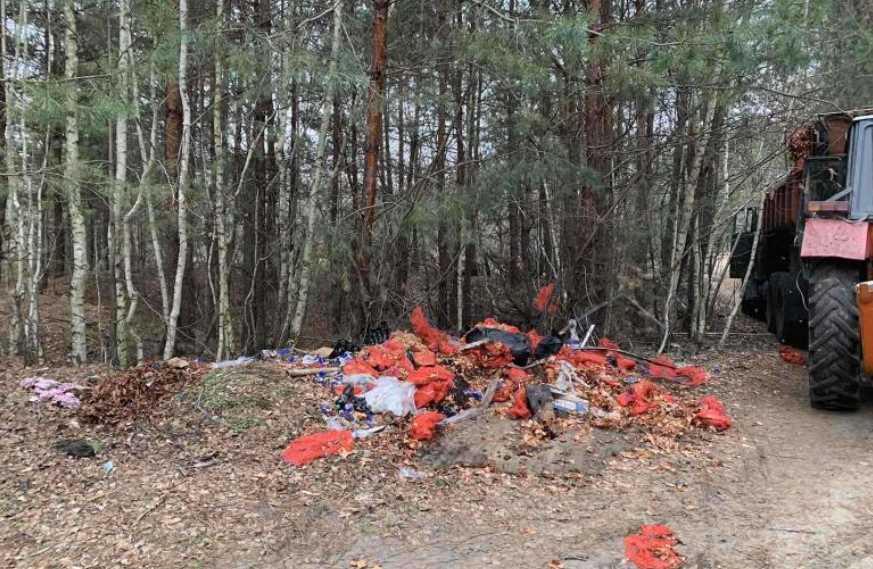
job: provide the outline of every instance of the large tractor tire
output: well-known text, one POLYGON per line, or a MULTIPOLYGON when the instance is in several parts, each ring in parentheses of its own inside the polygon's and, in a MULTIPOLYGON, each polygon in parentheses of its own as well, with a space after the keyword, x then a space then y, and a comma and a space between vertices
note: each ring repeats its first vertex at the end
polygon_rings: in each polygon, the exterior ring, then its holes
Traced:
POLYGON ((851 265, 834 263, 818 263, 810 267, 809 340, 809 386, 810 400, 813 407, 832 410, 854 410, 860 406, 860 356, 858 311, 854 288, 860 279, 859 269, 851 265))

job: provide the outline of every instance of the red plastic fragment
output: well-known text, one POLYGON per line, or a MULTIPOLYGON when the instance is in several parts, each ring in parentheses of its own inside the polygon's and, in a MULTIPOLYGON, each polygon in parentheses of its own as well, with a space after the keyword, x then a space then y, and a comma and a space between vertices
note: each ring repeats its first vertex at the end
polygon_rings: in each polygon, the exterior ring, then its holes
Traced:
POLYGON ((709 375, 703 368, 692 366, 686 366, 676 369, 675 372, 676 376, 686 378, 688 381, 688 385, 693 386, 698 386, 703 384, 709 379, 709 375))
POLYGON ((513 406, 507 410, 507 414, 512 418, 522 420, 527 419, 531 417, 531 412, 527 403, 526 388, 522 386, 517 389, 513 406))
POLYGON ((420 368, 415 370, 409 374, 407 380, 416 385, 425 385, 432 382, 451 382, 454 378, 454 373, 450 370, 441 366, 433 366, 420 368))
POLYGON ((625 356, 621 354, 609 352, 614 356, 616 362, 616 366, 623 371, 630 371, 636 368, 637 362, 633 359, 625 356))
POLYGON ((709 395, 702 398, 699 402, 700 407, 694 418, 695 423, 702 425, 709 426, 719 431, 725 430, 731 427, 732 423, 732 419, 726 414, 726 409, 722 402, 712 395, 709 395))
POLYGON ((493 397, 492 401, 499 403, 509 401, 512 397, 516 389, 516 383, 509 381, 505 381, 500 384, 493 397))
POLYGON ((682 566, 684 559, 673 549, 678 542, 673 532, 669 527, 662 525, 642 525, 639 533, 625 537, 625 556, 640 569, 676 569, 682 566))
POLYGON ((429 412, 417 416, 413 419, 410 431, 410 436, 416 440, 429 440, 434 437, 437 424, 441 422, 446 417, 442 414, 437 412, 429 412))
POLYGON ((489 317, 484 320, 476 325, 476 327, 481 328, 485 328, 496 329, 515 334, 520 334, 521 332, 519 328, 515 326, 503 323, 493 318, 489 317))
POLYGON ((565 345, 558 354, 557 359, 571 363, 574 367, 597 366, 606 366, 608 362, 606 354, 600 351, 596 352, 581 350, 573 350, 565 345))
POLYGON ((806 364, 806 357, 799 351, 791 347, 782 345, 779 349, 779 353, 782 359, 787 363, 789 363, 802 366, 806 364))
POLYGON ((555 283, 550 283, 550 284, 543 286, 538 292, 533 302, 533 305, 536 310, 542 313, 554 314, 558 309, 557 302, 552 299, 555 288, 555 283))
POLYGON ((657 406, 655 398, 659 396, 668 401, 672 401, 672 397, 668 397, 659 386, 647 380, 643 380, 636 383, 628 390, 619 395, 617 399, 618 403, 624 407, 630 407, 630 414, 634 416, 640 415, 645 413, 657 406))
POLYGON ((509 380, 513 382, 522 382, 527 380, 531 378, 531 374, 524 369, 517 367, 513 366, 509 366, 503 370, 504 376, 509 380))
POLYGON ((299 467, 310 463, 320 458, 354 450, 354 439, 351 431, 328 431, 300 437, 291 442, 283 452, 282 457, 285 462, 299 467))
POLYGON ((514 358, 510 349, 505 345, 499 342, 491 342, 467 351, 468 357, 475 362, 478 367, 489 369, 498 369, 503 368, 511 364, 514 358))
POLYGON ((363 374, 370 375, 377 378, 380 374, 371 366, 360 359, 356 358, 343 365, 342 371, 346 375, 350 375, 363 374))
POLYGON ((676 367, 674 362, 668 356, 661 354, 649 363, 649 375, 654 378, 665 379, 677 379, 676 367))
POLYGON ((427 349, 422 349, 417 351, 413 352, 413 359, 416 366, 421 367, 434 366, 438 363, 435 354, 431 350, 427 349))
POLYGON ((603 336, 598 342, 598 346, 603 348, 607 348, 611 350, 616 350, 620 349, 619 345, 608 338, 603 336))
POLYGON ((418 387, 414 396, 414 401, 417 408, 422 408, 434 403, 438 403, 445 399, 453 386, 453 381, 435 381, 418 387))
POLYGON ((531 350, 535 350, 543 338, 535 329, 531 329, 527 334, 529 341, 531 345, 531 350))
POLYGON ((432 350, 440 353, 444 355, 451 355, 457 353, 457 347, 451 340, 447 334, 430 325, 426 318, 422 309, 420 306, 416 306, 411 315, 410 320, 414 333, 432 350))

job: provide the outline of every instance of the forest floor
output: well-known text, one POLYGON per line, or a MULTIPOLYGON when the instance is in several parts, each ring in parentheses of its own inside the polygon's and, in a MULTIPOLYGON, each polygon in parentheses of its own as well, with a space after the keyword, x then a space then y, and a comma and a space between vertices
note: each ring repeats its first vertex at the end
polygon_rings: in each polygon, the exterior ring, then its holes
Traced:
MULTIPOLYGON (((94 426, 70 411, 34 408, 18 381, 33 374, 85 383, 112 371, 100 367, 0 371, 0 567, 70 567, 339 568, 552 567, 603 569, 626 567, 623 539, 644 524, 667 523, 682 541, 677 548, 690 568, 873 568, 869 523, 873 508, 873 405, 851 414, 823 413, 808 407, 804 367, 783 363, 772 338, 759 334, 721 353, 705 352, 693 360, 713 374, 705 389, 725 402, 735 424, 723 434, 695 429, 674 445, 647 444, 645 433, 592 430, 562 446, 518 451, 521 424, 501 418, 480 418, 442 434, 442 440, 422 447, 402 443, 402 433, 385 433, 361 442, 351 455, 320 460, 302 469, 291 468, 278 459, 291 434, 320 419, 312 381, 289 378, 278 365, 264 363, 210 375, 190 385, 151 421, 123 422, 113 427, 94 426), (67 459, 52 447, 59 438, 87 437, 100 447, 96 458, 67 459), (412 467, 423 477, 415 480, 398 476, 400 466, 412 467)), ((747 331, 762 332, 758 324, 742 322, 747 331)))

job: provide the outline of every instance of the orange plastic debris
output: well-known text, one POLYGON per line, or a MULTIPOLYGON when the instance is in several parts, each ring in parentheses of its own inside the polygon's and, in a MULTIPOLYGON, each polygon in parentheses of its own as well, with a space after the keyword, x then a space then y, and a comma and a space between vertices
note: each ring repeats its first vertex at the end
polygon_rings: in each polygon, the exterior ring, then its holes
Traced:
POLYGON ((678 542, 673 532, 669 527, 662 525, 642 525, 639 533, 625 537, 625 556, 640 569, 678 569, 685 561, 673 548, 678 542))
POLYGON ((433 366, 431 367, 425 367, 417 369, 410 373, 407 380, 416 385, 425 385, 432 382, 451 382, 454 378, 454 373, 450 370, 441 366, 433 366))
POLYGON ((413 352, 413 359, 416 366, 420 367, 435 366, 437 363, 436 355, 432 351, 428 349, 423 349, 413 352))
POLYGON ((649 375, 652 377, 662 379, 676 379, 677 376, 675 363, 667 356, 662 354, 649 363, 649 375))
POLYGON ((350 451, 354 449, 354 439, 351 431, 328 431, 301 437, 292 441, 282 454, 283 461, 298 467, 303 466, 323 457, 350 451))
POLYGON ((411 315, 410 320, 414 333, 432 350, 440 353, 444 355, 451 355, 457 353, 457 348, 446 333, 439 330, 430 325, 420 306, 416 306, 411 315))
POLYGON ((802 366, 806 364, 806 358, 800 351, 788 346, 780 346, 779 353, 784 362, 802 366))
POLYGON ((722 402, 712 395, 709 395, 702 398, 699 402, 700 407, 694 418, 696 423, 712 427, 719 431, 727 430, 732 424, 732 419, 726 414, 726 410, 722 402))
POLYGON ((636 368, 637 362, 633 359, 625 356, 621 354, 609 352, 609 354, 613 355, 615 359, 616 363, 616 367, 623 371, 630 371, 636 368))
POLYGON ((414 397, 414 401, 417 408, 422 408, 434 403, 438 403, 445 399, 453 386, 453 381, 434 381, 418 387, 414 397))
POLYGON ((365 358, 366 363, 378 371, 385 370, 393 366, 396 362, 396 357, 388 352, 383 346, 375 345, 366 349, 365 358))
POLYGON ((686 366, 676 369, 675 372, 676 376, 686 378, 688 381, 688 385, 693 386, 698 386, 703 384, 709 379, 709 375, 703 368, 692 366, 686 366))
POLYGON ((529 340, 531 345, 531 350, 535 350, 543 338, 535 329, 531 329, 527 334, 529 340))
POLYGON ((503 323, 493 318, 489 317, 484 320, 475 326, 479 328, 483 328, 498 329, 510 333, 518 334, 521 333, 519 328, 515 326, 503 323))
POLYGON ((377 377, 380 375, 374 368, 358 358, 355 358, 344 365, 342 370, 345 375, 365 374, 377 377))
POLYGON ((556 302, 552 299, 555 288, 555 283, 550 283, 550 284, 543 286, 538 292, 533 302, 533 306, 537 311, 552 314, 556 312, 558 307, 556 302))
POLYGON ((636 383, 628 390, 619 395, 617 400, 620 405, 624 407, 630 407, 630 414, 634 416, 640 415, 645 413, 657 406, 655 398, 660 395, 664 395, 664 399, 668 399, 660 387, 648 380, 643 380, 636 383))
POLYGON ((410 431, 411 437, 416 440, 431 440, 434 436, 438 422, 439 423, 446 418, 443 414, 436 412, 429 412, 417 416, 413 419, 410 431))
POLYGON ((517 388, 517 383, 510 381, 505 381, 500 384, 493 397, 493 401, 499 403, 508 401, 512 398, 513 394, 517 388))
POLYGON ((500 369, 510 365, 514 360, 513 355, 509 347, 499 342, 490 342, 466 352, 468 356, 478 367, 490 369, 500 369))
POLYGON ((503 371, 504 376, 509 380, 513 382, 522 382, 527 380, 531 378, 531 374, 524 369, 518 367, 512 366, 508 366, 503 371))
POLYGON ((596 366, 605 366, 608 362, 606 354, 602 352, 596 352, 581 350, 573 350, 565 345, 558 354, 557 359, 566 361, 575 367, 596 366))
POLYGON ((512 418, 521 420, 531 418, 531 412, 527 403, 526 388, 522 386, 517 389, 513 406, 507 410, 507 414, 512 418))

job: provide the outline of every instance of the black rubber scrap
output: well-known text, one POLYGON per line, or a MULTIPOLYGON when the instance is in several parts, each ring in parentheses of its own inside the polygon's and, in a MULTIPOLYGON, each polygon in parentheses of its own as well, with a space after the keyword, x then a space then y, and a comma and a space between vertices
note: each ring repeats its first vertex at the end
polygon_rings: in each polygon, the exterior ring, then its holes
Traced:
POLYGON ((92 443, 83 439, 68 439, 55 442, 55 449, 70 457, 77 458, 90 458, 96 456, 96 450, 92 443))

